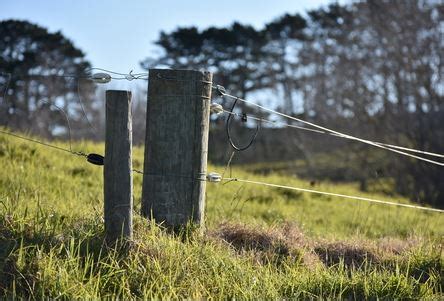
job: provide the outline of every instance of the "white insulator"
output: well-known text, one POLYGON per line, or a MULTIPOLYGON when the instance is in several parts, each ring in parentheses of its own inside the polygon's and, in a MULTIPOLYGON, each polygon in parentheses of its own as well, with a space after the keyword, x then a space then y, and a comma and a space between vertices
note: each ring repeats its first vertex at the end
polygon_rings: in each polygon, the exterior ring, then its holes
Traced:
POLYGON ((212 172, 208 173, 206 177, 207 179, 207 181, 212 182, 220 182, 222 180, 221 175, 215 172, 212 172))
POLYGON ((211 114, 215 114, 218 115, 224 112, 224 110, 222 106, 222 105, 216 103, 212 103, 210 106, 210 110, 211 114))
POLYGON ((91 79, 96 83, 107 83, 111 81, 111 76, 109 74, 105 73, 96 73, 92 75, 91 79))

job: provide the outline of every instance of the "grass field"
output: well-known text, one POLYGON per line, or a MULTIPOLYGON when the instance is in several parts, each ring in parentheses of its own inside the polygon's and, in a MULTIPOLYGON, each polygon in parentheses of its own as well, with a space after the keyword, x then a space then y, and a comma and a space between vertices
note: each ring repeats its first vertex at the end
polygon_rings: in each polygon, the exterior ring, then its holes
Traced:
MULTIPOLYGON (((6 136, 0 136, 0 298, 51 298, 72 299, 109 298, 132 299, 138 298, 163 299, 287 299, 294 298, 315 299, 319 298, 386 299, 444 299, 443 252, 444 214, 372 204, 356 201, 231 182, 224 185, 207 183, 206 231, 204 235, 189 232, 173 235, 139 216, 142 176, 134 174, 135 206, 135 236, 133 241, 113 246, 106 245, 103 240, 103 189, 102 168, 88 164, 83 158, 6 136)), ((359 192, 356 183, 338 185, 320 182, 314 189, 408 202, 392 193, 388 195, 359 192)), ((232 172, 236 177, 310 188, 309 182, 281 175, 260 176, 235 167, 232 172)), ((75 150, 103 153, 103 145, 81 142, 72 145, 75 150)), ((142 168, 143 149, 134 148, 134 168, 142 168)), ((221 172, 225 167, 210 165, 209 170, 221 172)))

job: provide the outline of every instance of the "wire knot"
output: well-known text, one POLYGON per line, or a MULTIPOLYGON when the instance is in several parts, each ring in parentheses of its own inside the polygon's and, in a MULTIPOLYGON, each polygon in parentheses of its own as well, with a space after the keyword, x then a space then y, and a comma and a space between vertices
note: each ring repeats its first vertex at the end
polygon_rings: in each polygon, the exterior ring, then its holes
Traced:
MULTIPOLYGON (((257 123, 256 129, 247 145, 243 147, 238 147, 240 146, 235 145, 231 137, 230 128, 230 123, 232 115, 232 114, 238 116, 234 111, 236 105, 239 98, 235 98, 235 99, 231 108, 228 116, 226 122, 226 131, 228 139, 229 142, 233 149, 237 151, 243 151, 247 149, 252 145, 256 138, 259 132, 260 128, 260 123, 257 123)), ((245 123, 246 121, 247 123, 247 116, 244 112, 241 116, 241 121, 245 123)))
POLYGON ((131 81, 135 79, 137 79, 137 77, 132 74, 133 70, 131 70, 126 76, 125 74, 125 79, 129 81, 131 81))

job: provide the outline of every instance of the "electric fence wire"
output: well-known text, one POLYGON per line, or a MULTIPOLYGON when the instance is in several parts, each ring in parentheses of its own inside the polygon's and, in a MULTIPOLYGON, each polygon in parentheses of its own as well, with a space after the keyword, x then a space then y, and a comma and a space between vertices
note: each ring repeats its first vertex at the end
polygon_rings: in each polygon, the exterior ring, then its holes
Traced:
POLYGON ((85 157, 89 156, 87 154, 81 151, 73 151, 70 145, 70 148, 65 148, 61 147, 41 141, 31 138, 20 135, 0 129, 0 133, 18 138, 24 140, 34 143, 38 144, 55 149, 69 153, 73 155, 85 157))
POLYGON ((39 144, 43 146, 66 152, 72 155, 81 156, 81 157, 85 157, 87 161, 88 162, 95 165, 104 165, 104 157, 101 155, 94 153, 90 153, 88 154, 82 151, 74 151, 71 149, 71 145, 70 143, 70 148, 66 148, 60 147, 55 145, 31 138, 20 135, 0 129, 0 133, 6 135, 7 135, 27 141, 33 143, 39 144))
MULTIPOLYGON (((416 156, 407 153, 396 151, 396 149, 400 149, 432 156, 440 157, 444 157, 444 155, 388 144, 362 139, 338 132, 329 129, 294 117, 264 107, 228 94, 224 92, 220 94, 231 98, 249 103, 269 112, 277 114, 283 117, 293 119, 302 123, 310 125, 319 129, 314 129, 290 124, 271 120, 255 116, 248 115, 248 119, 250 119, 274 125, 280 125, 286 127, 322 134, 326 134, 341 138, 345 138, 359 141, 379 147, 405 155, 414 157, 421 160, 427 161, 431 161, 436 164, 440 165, 444 165, 439 162, 416 156)), ((229 177, 224 177, 225 171, 222 176, 222 181, 225 181, 223 185, 232 182, 236 182, 259 185, 297 191, 332 196, 381 204, 393 206, 403 207, 435 212, 444 213, 444 210, 440 209, 386 201, 367 197, 348 195, 302 188, 251 180, 229 177)), ((241 114, 224 109, 222 111, 230 116, 235 116, 245 118, 245 114, 241 114)), ((229 166, 231 162, 232 156, 231 156, 227 164, 229 166)), ((212 88, 219 89, 220 85, 212 88)))
MULTIPOLYGON (((444 155, 435 153, 422 151, 389 144, 385 144, 373 141, 360 138, 350 135, 339 132, 296 117, 271 109, 239 97, 232 95, 220 90, 220 86, 213 86, 213 88, 218 90, 220 94, 224 97, 230 98, 234 100, 238 100, 245 103, 259 108, 270 113, 278 115, 282 117, 302 123, 310 126, 320 130, 321 134, 327 134, 341 138, 357 141, 393 152, 420 160, 440 166, 444 166, 444 163, 415 155, 405 152, 406 150, 410 151, 429 155, 439 157, 444 157, 444 155), (405 151, 398 150, 400 149, 405 150, 405 151)), ((301 129, 303 127, 298 127, 290 125, 287 126, 301 129)), ((256 118, 256 120, 263 121, 263 119, 256 118)), ((273 121, 267 120, 269 122, 274 123, 273 121)), ((315 131, 312 129, 306 129, 308 130, 315 131)))
MULTIPOLYGON (((30 77, 39 77, 37 78, 46 77, 44 78, 57 77, 66 78, 70 79, 77 80, 77 97, 82 113, 90 128, 94 134, 98 135, 98 131, 91 121, 85 109, 84 103, 82 99, 81 90, 81 80, 87 80, 94 81, 92 71, 102 71, 113 75, 108 77, 113 80, 125 80, 129 81, 141 79, 147 80, 148 73, 133 73, 132 69, 129 73, 123 73, 101 68, 95 67, 84 69, 85 76, 70 74, 48 74, 44 75, 32 74, 22 75, 21 78, 30 77)), ((7 79, 3 95, 3 102, 7 101, 6 100, 7 94, 10 82, 12 78, 12 74, 10 73, 0 72, 0 74, 7 76, 7 79)), ((67 115, 64 111, 63 113, 67 118, 67 115)), ((56 107, 53 103, 52 105, 56 107)), ((61 108, 57 107, 59 110, 61 108)))
POLYGON ((232 182, 236 182, 252 184, 284 189, 310 193, 317 194, 325 195, 344 198, 364 201, 368 202, 388 205, 416 209, 444 213, 444 210, 435 208, 413 205, 402 203, 398 203, 386 201, 370 198, 365 197, 348 195, 336 193, 322 191, 289 186, 270 183, 264 182, 245 179, 233 178, 223 178, 224 181, 228 181, 226 183, 232 182))
MULTIPOLYGON (((222 178, 225 183, 236 182, 266 186, 311 193, 331 196, 352 199, 388 205, 404 207, 415 209, 444 213, 444 210, 401 203, 390 202, 371 198, 347 195, 315 190, 296 187, 263 182, 245 179, 235 178, 228 178, 222 178)), ((78 156, 86 157, 89 163, 99 165, 103 165, 103 156, 95 154, 87 154, 83 152, 76 151, 51 144, 5 131, 0 129, 0 133, 11 136, 58 150, 63 151, 78 156), (93 161, 96 157, 100 157, 97 164, 93 161)), ((188 175, 168 174, 160 174, 146 173, 137 169, 132 169, 132 172, 150 176, 163 177, 186 178, 194 180, 212 182, 205 178, 205 173, 199 174, 196 178, 188 175)))
MULTIPOLYGON (((284 126, 323 134, 327 134, 339 137, 358 141, 421 160, 443 166, 443 163, 417 156, 397 150, 398 149, 439 157, 444 157, 444 155, 435 153, 412 149, 394 145, 381 143, 363 139, 332 130, 328 128, 276 111, 235 96, 222 92, 222 96, 238 100, 257 107, 265 111, 276 114, 282 117, 300 122, 321 130, 312 129, 284 123, 284 126)), ((326 195, 390 205, 444 213, 444 210, 434 208, 424 207, 407 204, 390 202, 381 200, 357 196, 353 196, 296 187, 243 179, 235 178, 222 178, 226 183, 233 182, 237 182, 253 184, 299 191, 326 195)), ((87 154, 80 151, 73 151, 70 143, 69 149, 26 137, 10 132, 4 131, 0 129, 0 133, 59 150, 78 156, 87 157, 90 163, 89 156, 94 155, 101 157, 102 161, 104 157, 96 154, 87 154)), ((133 74, 132 71, 128 74, 120 73, 100 68, 91 68, 91 70, 97 70, 111 73, 121 77, 110 77, 113 79, 124 79, 128 80, 139 79, 144 79, 149 73, 143 73, 133 74)), ((193 179, 203 181, 208 181, 200 176, 196 178, 184 175, 156 174, 151 174, 135 169, 131 171, 141 174, 153 176, 170 177, 180 177, 193 179)), ((279 124, 278 122, 253 116, 249 116, 250 119, 273 124, 279 124)), ((4 98, 6 97, 7 89, 12 76, 9 74, 5 90, 4 98)), ((224 110, 224 112, 238 116, 241 116, 234 112, 224 110)), ((56 75, 56 76, 81 78, 69 75, 56 75)), ((96 165, 103 165, 103 161, 101 163, 96 165)), ((233 156, 233 154, 230 158, 230 162, 233 156)), ((90 77, 84 77, 90 79, 90 77)), ((69 119, 67 121, 69 125, 69 119)))
MULTIPOLYGON (((125 80, 129 81, 136 80, 147 80, 149 74, 148 72, 140 73, 133 73, 133 69, 128 73, 123 73, 101 68, 94 67, 85 69, 81 75, 77 74, 13 74, 19 78, 51 78, 55 77, 66 78, 82 79, 89 80, 94 80, 92 71, 100 71, 105 72, 111 74, 109 78, 113 80, 125 80)), ((13 73, 0 72, 0 74, 7 75, 10 81, 12 78, 13 73)))
POLYGON ((231 163, 236 153, 236 151, 232 151, 230 156, 224 169, 222 173, 221 177, 224 178, 225 174, 226 173, 229 168, 230 170, 230 177, 232 176, 231 169, 231 163))
MULTIPOLYGON (((232 95, 220 90, 221 86, 213 86, 221 95, 250 104, 264 110, 301 123, 306 124, 321 130, 312 129, 300 126, 282 123, 252 116, 248 116, 251 119, 272 124, 280 124, 289 127, 308 131, 315 132, 358 141, 378 147, 407 156, 442 166, 444 166, 444 163, 435 161, 403 152, 398 150, 407 151, 442 158, 444 158, 444 154, 441 154, 420 150, 389 144, 368 140, 341 133, 289 115, 273 110, 244 99, 232 95)), ((149 74, 148 72, 142 73, 133 73, 132 70, 128 73, 123 73, 96 67, 86 69, 86 73, 93 71, 100 71, 109 73, 115 75, 110 77, 112 80, 126 80, 131 81, 135 79, 146 79, 149 74)), ((91 75, 87 76, 65 75, 60 75, 55 74, 51 75, 39 75, 45 77, 50 77, 54 76, 59 77, 66 77, 79 79, 87 79, 92 80, 91 75)), ((78 84, 78 93, 80 105, 89 125, 94 129, 94 128, 87 116, 82 102, 80 98, 80 88, 78 84)), ((1 72, 2 74, 6 74, 8 77, 5 87, 3 99, 5 98, 7 93, 8 87, 12 77, 10 73, 1 72)), ((227 113, 240 116, 236 113, 224 110, 227 113)), ((178 79, 160 78, 166 80, 176 80, 178 79)), ((30 75, 33 76, 40 76, 38 75, 30 75)))
MULTIPOLYGON (((301 126, 290 124, 283 122, 271 120, 259 117, 252 115, 248 115, 248 119, 250 119, 265 123, 271 124, 275 126, 279 126, 298 129, 305 131, 314 132, 316 133, 330 135, 335 137, 344 138, 340 135, 339 135, 325 131, 313 129, 301 126)), ((368 140, 374 143, 391 148, 399 149, 412 152, 419 153, 426 155, 442 158, 444 158, 444 155, 432 152, 425 151, 394 145, 368 140)), ((223 109, 223 113, 230 114, 241 118, 244 116, 238 113, 229 111, 230 110, 223 109)))
POLYGON ((82 79, 78 78, 77 81, 77 98, 81 108, 83 115, 85 118, 90 128, 96 136, 97 134, 98 136, 98 131, 94 125, 93 125, 88 116, 84 107, 81 94, 81 90, 80 85, 81 85, 80 80, 82 79))
MULTIPOLYGON (((296 187, 263 182, 229 177, 230 178, 223 178, 224 184, 232 182, 236 182, 259 185, 278 188, 293 190, 324 195, 339 197, 370 202, 388 205, 397 206, 442 213, 444 212, 444 210, 407 204, 391 202, 370 198, 340 194, 302 188, 296 187)), ((86 155, 84 152, 76 152, 69 149, 63 148, 37 140, 25 137, 12 133, 0 130, 0 132, 9 135, 35 143, 36 143, 59 150, 64 151, 79 156, 87 157, 89 162, 91 162, 89 157, 93 154, 86 155)), ((147 173, 137 169, 132 169, 132 171, 139 174, 157 177, 187 178, 191 180, 206 181, 203 173, 196 177, 186 175, 170 174, 165 173, 161 174, 147 173)), ((104 164, 96 164, 100 166, 104 164)))
POLYGON ((149 73, 145 72, 146 73, 133 73, 133 69, 128 73, 122 73, 109 70, 101 68, 93 67, 95 68, 91 68, 87 69, 87 72, 96 71, 100 71, 108 73, 114 75, 109 77, 114 80, 125 80, 129 81, 136 80, 140 79, 147 80, 149 73))
MULTIPOLYGON (((0 129, 0 133, 11 136, 34 143, 62 151, 64 151, 74 155, 85 157, 89 163, 96 165, 104 165, 104 157, 101 155, 93 153, 87 154, 82 151, 72 151, 72 130, 68 114, 62 108, 51 102, 44 100, 38 100, 36 104, 42 102, 54 107, 60 112, 61 112, 66 121, 67 128, 68 132, 68 137, 69 149, 57 146, 53 144, 48 143, 6 131, 0 129)), ((83 114, 87 121, 91 129, 93 129, 97 134, 97 131, 90 121, 85 110, 81 97, 80 84, 80 77, 76 77, 77 81, 77 85, 78 101, 82 110, 83 114)))

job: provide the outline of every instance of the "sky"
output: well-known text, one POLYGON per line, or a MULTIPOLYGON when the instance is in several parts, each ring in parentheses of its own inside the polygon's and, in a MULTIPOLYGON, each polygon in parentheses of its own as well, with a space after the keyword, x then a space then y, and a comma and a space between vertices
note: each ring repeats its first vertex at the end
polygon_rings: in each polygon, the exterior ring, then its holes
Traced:
POLYGON ((302 13, 329 4, 331 0, 233 0, 215 1, 193 0, 128 0, 124 1, 110 0, 0 0, 0 20, 13 19, 26 20, 47 28, 52 32, 60 30, 66 37, 73 41, 75 46, 84 51, 88 60, 92 63, 93 67, 98 67, 124 73, 131 71, 142 72, 140 61, 149 56, 155 56, 160 50, 152 43, 158 38, 160 31, 169 32, 180 26, 196 26, 201 29, 211 26, 226 26, 236 21, 254 26, 259 29, 266 23, 286 13, 302 13))

